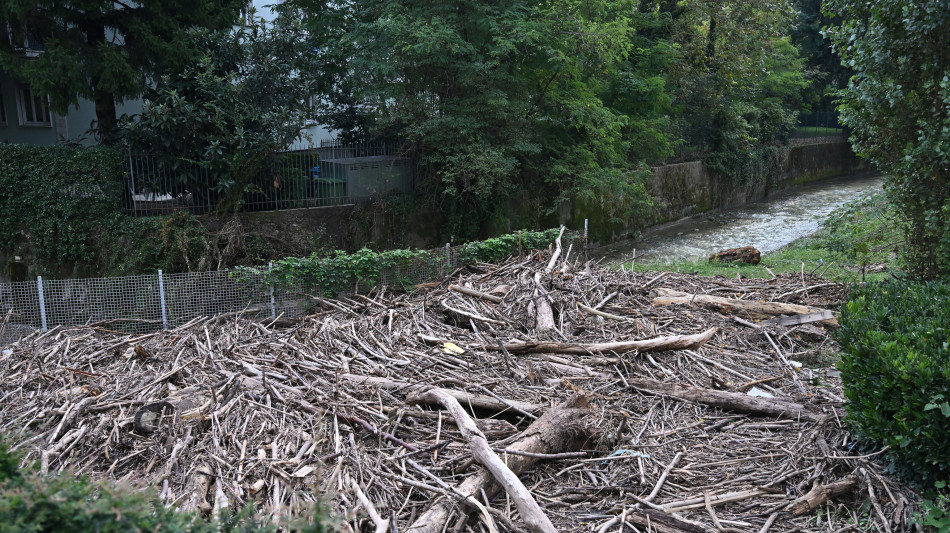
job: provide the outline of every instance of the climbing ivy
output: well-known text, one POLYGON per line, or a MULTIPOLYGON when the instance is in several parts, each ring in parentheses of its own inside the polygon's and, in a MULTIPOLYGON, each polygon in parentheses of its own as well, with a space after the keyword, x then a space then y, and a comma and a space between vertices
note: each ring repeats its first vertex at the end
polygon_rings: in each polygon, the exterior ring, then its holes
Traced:
POLYGON ((28 245, 23 237, 28 236, 30 246, 40 264, 60 264, 93 260, 96 252, 92 243, 95 236, 111 227, 121 215, 123 172, 120 152, 109 148, 81 148, 65 146, 38 147, 9 144, 0 146, 0 249, 12 251, 28 245))
POLYGON ((250 284, 272 284, 280 286, 297 286, 312 287, 331 297, 343 291, 365 289, 384 282, 390 285, 405 287, 434 278, 450 264, 451 254, 458 254, 456 265, 473 264, 477 262, 497 262, 507 257, 547 246, 553 242, 559 233, 556 228, 544 231, 524 231, 476 242, 467 243, 454 249, 414 250, 403 249, 384 251, 374 251, 366 248, 350 253, 338 250, 327 254, 314 254, 308 257, 288 257, 263 268, 247 267, 238 267, 232 275, 237 280, 250 284))

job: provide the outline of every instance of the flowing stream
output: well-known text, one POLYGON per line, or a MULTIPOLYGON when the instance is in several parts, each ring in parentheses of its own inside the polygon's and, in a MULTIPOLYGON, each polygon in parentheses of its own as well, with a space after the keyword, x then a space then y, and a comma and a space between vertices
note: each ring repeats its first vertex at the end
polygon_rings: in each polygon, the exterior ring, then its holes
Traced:
POLYGON ((699 215, 685 220, 647 229, 641 238, 617 242, 599 249, 593 255, 605 257, 608 262, 628 261, 635 254, 644 261, 661 263, 687 259, 701 259, 721 250, 743 246, 754 246, 764 254, 774 251, 795 240, 817 231, 820 223, 835 209, 847 203, 870 195, 882 190, 883 176, 859 178, 836 178, 806 185, 778 193, 765 200, 725 211, 699 215))

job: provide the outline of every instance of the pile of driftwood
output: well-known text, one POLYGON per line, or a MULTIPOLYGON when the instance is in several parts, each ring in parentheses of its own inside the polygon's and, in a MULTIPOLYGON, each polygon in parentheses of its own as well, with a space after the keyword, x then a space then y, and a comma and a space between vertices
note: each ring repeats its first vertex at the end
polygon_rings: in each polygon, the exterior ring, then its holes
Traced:
POLYGON ((251 503, 280 521, 307 514, 318 499, 328 502, 346 529, 421 533, 449 531, 655 531, 664 532, 908 531, 916 495, 881 472, 881 455, 858 448, 843 423, 842 392, 829 358, 836 348, 829 335, 844 288, 808 275, 745 280, 612 270, 566 256, 559 248, 495 265, 478 265, 456 272, 441 284, 405 294, 382 289, 337 300, 314 298, 314 314, 302 320, 254 320, 238 315, 201 318, 171 331, 132 336, 98 327, 60 328, 25 338, 0 355, 0 432, 47 471, 63 470, 155 489, 168 505, 210 513, 251 503))

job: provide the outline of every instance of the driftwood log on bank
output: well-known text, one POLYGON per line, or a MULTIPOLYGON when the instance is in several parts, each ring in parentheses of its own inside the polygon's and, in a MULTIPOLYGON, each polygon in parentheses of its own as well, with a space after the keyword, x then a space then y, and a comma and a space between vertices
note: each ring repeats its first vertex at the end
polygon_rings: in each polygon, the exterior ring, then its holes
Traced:
MULTIPOLYGON (((694 294, 663 288, 659 288, 651 291, 654 306, 679 305, 692 305, 708 308, 724 314, 736 315, 751 319, 763 319, 780 315, 802 315, 825 311, 821 309, 795 304, 734 299, 702 294, 694 294)), ((832 327, 839 327, 836 318, 828 319, 819 322, 832 327)))
POLYGON ((805 420, 819 423, 825 421, 826 417, 809 409, 801 404, 784 399, 755 397, 742 393, 724 391, 663 382, 647 379, 632 378, 627 380, 631 389, 656 394, 668 396, 684 400, 698 402, 726 410, 798 420, 805 420))
MULTIPOLYGON (((589 402, 586 396, 576 395, 566 401, 548 410, 528 427, 519 439, 507 447, 508 450, 533 454, 551 454, 577 450, 592 437, 584 421, 591 413, 589 402)), ((439 533, 445 530, 446 525, 456 505, 454 500, 439 499, 407 529, 407 533, 439 533)), ((482 494, 489 498, 500 490, 500 486, 493 482, 493 475, 486 470, 480 470, 457 486, 455 492, 467 498, 481 498, 482 494)), ((511 454, 506 458, 507 467, 515 474, 519 474, 541 460, 537 457, 511 454)))
MULTIPOLYGON (((640 352, 694 349, 701 347, 713 337, 718 330, 714 327, 698 334, 669 336, 643 340, 597 343, 566 343, 544 342, 516 342, 504 344, 504 349, 510 353, 555 353, 585 355, 593 353, 624 353, 634 351, 640 352)), ((487 344, 483 349, 493 351, 502 351, 501 347, 487 344)))

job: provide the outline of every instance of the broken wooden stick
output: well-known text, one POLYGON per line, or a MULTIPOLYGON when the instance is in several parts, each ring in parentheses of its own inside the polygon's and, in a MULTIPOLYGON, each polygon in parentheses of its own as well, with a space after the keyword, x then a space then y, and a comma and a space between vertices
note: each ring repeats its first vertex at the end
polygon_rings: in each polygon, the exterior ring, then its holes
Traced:
MULTIPOLYGON (((577 395, 548 410, 528 427, 519 439, 506 448, 512 450, 537 454, 550 454, 577 450, 592 437, 584 421, 591 412, 587 396, 577 395)), ((445 528, 455 506, 454 502, 444 499, 437 502, 425 512, 407 529, 407 533, 441 533, 445 528)), ((500 490, 500 486, 493 482, 492 474, 483 468, 455 487, 455 493, 464 495, 467 500, 473 497, 481 497, 482 491, 489 498, 500 490)), ((516 475, 533 466, 540 458, 533 456, 512 454, 507 457, 506 465, 516 475)))
POLYGON ((455 398, 441 389, 436 388, 426 390, 412 395, 413 400, 440 404, 450 413, 463 436, 468 442, 475 460, 487 468, 494 478, 504 489, 512 499, 522 518, 531 531, 538 533, 556 533, 557 531, 547 516, 542 510, 528 490, 520 480, 491 449, 486 439, 476 427, 474 422, 455 398))
MULTIPOLYGON (((693 294, 665 288, 658 288, 651 291, 654 306, 677 305, 695 305, 711 309, 724 314, 738 315, 745 318, 756 319, 763 319, 780 315, 802 315, 820 312, 825 310, 794 304, 774 302, 766 302, 734 299, 701 294, 693 294)), ((818 322, 833 327, 838 327, 837 319, 833 317, 818 322)))
MULTIPOLYGON (((543 408, 539 405, 513 400, 501 400, 492 396, 475 394, 449 389, 442 389, 464 405, 472 407, 500 412, 518 410, 533 414, 539 413, 543 408)), ((373 385, 386 390, 400 390, 408 392, 421 389, 422 385, 388 379, 380 377, 349 374, 340 374, 340 378, 349 381, 362 384, 373 385)))
POLYGON ((495 303, 502 303, 503 299, 497 296, 476 290, 458 286, 459 285, 449 285, 449 290, 452 291, 476 297, 495 303))
POLYGON ((699 402, 726 410, 798 420, 803 420, 820 423, 826 420, 826 416, 812 411, 801 404, 784 399, 756 397, 741 393, 731 392, 656 381, 649 379, 627 378, 630 388, 635 390, 668 396, 683 400, 699 402))
POLYGON ((792 512, 793 516, 800 516, 806 514, 831 499, 836 498, 851 492, 857 488, 859 481, 857 476, 851 475, 838 482, 825 485, 817 484, 805 495, 790 503, 786 509, 792 512))
MULTIPOLYGON (((641 352, 692 349, 700 347, 710 340, 718 330, 714 327, 702 333, 691 335, 681 335, 642 340, 585 344, 571 343, 537 342, 516 342, 505 344, 504 349, 511 353, 559 353, 581 355, 586 355, 599 352, 610 352, 623 353, 633 351, 641 352)), ((501 346, 485 345, 483 349, 491 351, 502 351, 501 346)))

